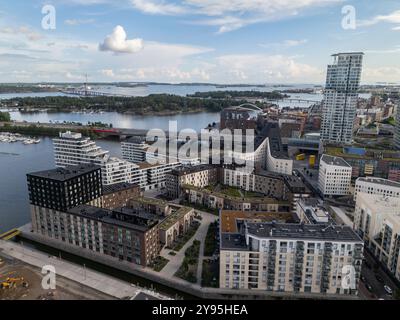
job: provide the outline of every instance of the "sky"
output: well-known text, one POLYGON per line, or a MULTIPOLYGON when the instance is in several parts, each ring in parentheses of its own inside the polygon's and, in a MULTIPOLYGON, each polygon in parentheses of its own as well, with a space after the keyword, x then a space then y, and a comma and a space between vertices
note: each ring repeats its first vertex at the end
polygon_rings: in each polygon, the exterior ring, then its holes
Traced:
POLYGON ((323 84, 326 76, 326 66, 332 62, 332 54, 340 52, 361 51, 365 53, 362 80, 363 85, 381 82, 400 83, 400 0, 123 0, 1 0, 0 5, 0 82, 81 82, 88 73, 89 82, 144 82, 148 81, 177 83, 188 82, 265 84, 269 83, 290 84, 301 83, 323 84))

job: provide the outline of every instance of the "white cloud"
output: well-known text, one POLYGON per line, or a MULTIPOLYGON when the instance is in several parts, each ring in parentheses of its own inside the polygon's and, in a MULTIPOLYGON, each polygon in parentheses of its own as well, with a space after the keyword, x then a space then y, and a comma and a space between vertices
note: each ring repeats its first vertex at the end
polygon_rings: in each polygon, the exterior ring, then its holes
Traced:
POLYGON ((68 19, 64 21, 65 24, 71 26, 76 26, 86 24, 90 24, 96 21, 93 19, 68 19))
POLYGON ((114 71, 111 69, 105 69, 101 70, 101 73, 106 76, 109 77, 115 77, 114 71))
POLYGON ((286 40, 281 42, 271 43, 263 43, 259 44, 260 47, 267 48, 289 48, 299 46, 307 43, 309 41, 306 39, 295 40, 291 39, 292 40, 286 40))
POLYGON ((22 34, 20 35, 25 35, 28 40, 31 41, 35 41, 39 40, 43 38, 43 37, 44 36, 39 33, 26 26, 22 26, 18 28, 7 27, 0 29, 0 33, 13 35, 17 35, 22 34))
POLYGON ((148 14, 171 15, 176 15, 183 14, 187 12, 185 8, 181 6, 173 4, 167 3, 163 1, 156 2, 144 0, 131 0, 132 5, 137 9, 143 12, 148 14))
POLYGON ((173 15, 178 15, 189 14, 207 18, 194 19, 191 23, 214 26, 218 26, 218 33, 223 33, 235 30, 251 24, 280 19, 297 15, 304 10, 320 6, 344 2, 345 0, 245 0, 180 0, 180 2, 169 2, 161 0, 130 0, 134 8, 148 14, 173 15))
POLYGON ((363 69, 362 80, 367 83, 376 83, 381 81, 386 82, 399 83, 400 75, 400 67, 390 66, 386 66, 382 67, 367 67, 363 69))
POLYGON ((217 58, 219 72, 226 72, 231 75, 231 82, 240 82, 240 80, 248 79, 257 83, 274 82, 278 81, 283 82, 317 82, 322 80, 323 76, 323 71, 309 65, 297 62, 291 57, 280 55, 278 55, 246 54, 248 55, 229 55, 221 56, 217 58))
MULTIPOLYGON (((357 21, 357 26, 360 27, 364 27, 371 26, 377 24, 381 22, 396 24, 400 24, 400 10, 398 10, 386 15, 378 15, 368 20, 361 20, 357 21)), ((400 30, 400 25, 395 27, 394 26, 393 30, 400 30)))
POLYGON ((123 27, 118 25, 114 29, 112 33, 106 37, 103 43, 99 44, 99 51, 110 51, 116 53, 134 53, 139 51, 143 49, 143 40, 139 38, 128 40, 127 35, 123 27))

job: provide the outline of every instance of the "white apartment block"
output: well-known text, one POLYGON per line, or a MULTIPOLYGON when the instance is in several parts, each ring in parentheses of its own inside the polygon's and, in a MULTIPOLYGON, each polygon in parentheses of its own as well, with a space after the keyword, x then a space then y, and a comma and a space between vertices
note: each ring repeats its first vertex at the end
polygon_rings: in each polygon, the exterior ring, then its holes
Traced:
POLYGON ((87 137, 83 137, 81 133, 73 133, 68 131, 64 133, 60 133, 58 138, 54 138, 53 142, 55 161, 57 167, 64 167, 72 165, 87 164, 95 162, 96 158, 101 158, 108 154, 108 151, 102 150, 100 146, 99 148, 94 141, 87 137))
POLYGON ((326 83, 324 94, 323 109, 323 116, 321 128, 321 139, 324 141, 338 143, 352 143, 353 123, 356 116, 356 110, 362 67, 363 53, 356 52, 354 53, 344 53, 334 54, 334 64, 328 65, 326 83))
POLYGON ((400 247, 400 198, 388 197, 360 192, 357 197, 354 224, 355 229, 365 241, 365 245, 369 248, 378 260, 382 262, 395 277, 400 281, 400 263, 399 259, 400 247))
POLYGON ((324 196, 333 196, 348 195, 350 191, 350 187, 352 171, 352 168, 343 158, 331 156, 324 154, 321 158, 320 162, 319 173, 318 185, 319 189, 324 196))
POLYGON ((329 294, 349 294, 356 295, 363 256, 363 242, 357 234, 348 226, 263 223, 257 223, 245 221, 241 233, 227 233, 221 232, 220 257, 220 288, 227 289, 249 289, 275 292, 329 294), (354 281, 349 287, 343 286, 344 267, 351 267, 354 272, 354 281))
POLYGON ((266 164, 267 170, 275 173, 279 173, 283 174, 292 175, 293 169, 293 160, 286 157, 281 157, 278 155, 273 153, 269 144, 268 142, 268 144, 266 162, 266 164))
POLYGON ((357 195, 361 192, 369 194, 380 195, 387 197, 395 197, 400 198, 400 183, 398 182, 376 177, 361 177, 356 180, 355 186, 354 201, 357 201, 357 195))
POLYGON ((257 177, 253 174, 253 170, 242 168, 232 169, 224 168, 223 171, 223 183, 228 186, 240 188, 246 191, 254 191, 255 183, 255 177, 257 177))
POLYGON ((146 153, 149 146, 146 142, 144 138, 136 137, 135 137, 126 141, 122 141, 121 143, 122 157, 123 159, 134 163, 138 163, 146 161, 146 153))

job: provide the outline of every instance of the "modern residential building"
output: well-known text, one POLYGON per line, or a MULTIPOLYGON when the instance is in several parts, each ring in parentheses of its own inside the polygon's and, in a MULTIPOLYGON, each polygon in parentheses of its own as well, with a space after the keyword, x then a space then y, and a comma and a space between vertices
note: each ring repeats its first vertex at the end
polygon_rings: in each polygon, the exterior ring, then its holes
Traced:
POLYGON ((360 192, 357 196, 357 199, 354 222, 354 228, 364 240, 366 245, 380 262, 382 262, 398 281, 400 279, 400 263, 399 259, 400 247, 400 198, 396 197, 387 197, 380 195, 360 192))
POLYGON ((325 154, 321 156, 320 162, 318 183, 318 187, 323 196, 337 196, 348 195, 350 191, 349 189, 350 187, 352 172, 352 168, 343 158, 331 156, 325 154))
POLYGON ((53 141, 55 163, 57 167, 64 167, 74 165, 93 163, 97 161, 97 159, 102 158, 109 153, 108 151, 102 150, 100 146, 99 148, 94 141, 87 137, 83 137, 81 133, 75 133, 68 131, 64 133, 60 132, 58 138, 54 138, 53 141))
POLYGON ((340 294, 356 295, 361 269, 363 254, 363 242, 357 234, 348 226, 340 226, 319 224, 313 225, 266 222, 251 222, 245 221, 238 232, 221 232, 220 239, 220 288, 229 289, 245 289, 294 293, 340 294), (347 286, 342 285, 343 276, 348 273, 342 271, 350 266, 354 272, 354 282, 347 286))
POLYGON ((212 209, 219 209, 243 211, 258 211, 281 212, 292 212, 292 207, 290 201, 279 200, 261 195, 255 195, 241 196, 240 193, 236 195, 231 194, 230 192, 219 188, 219 185, 215 188, 200 188, 189 185, 182 185, 183 200, 190 204, 202 206, 212 209))
POLYGON ((139 185, 132 184, 128 183, 120 183, 111 185, 103 186, 103 193, 101 197, 101 207, 107 209, 113 209, 127 206, 131 198, 132 199, 136 199, 141 197, 142 193, 139 185))
POLYGON ((122 158, 125 160, 135 163, 145 162, 146 160, 146 153, 149 146, 146 141, 147 140, 143 137, 133 137, 129 139, 121 142, 122 158))
POLYGON ((165 183, 167 192, 166 195, 171 199, 175 199, 180 197, 181 193, 181 186, 186 184, 187 185, 191 185, 202 188, 214 184, 218 182, 219 168, 215 166, 209 165, 200 165, 196 166, 188 167, 187 166, 175 169, 171 171, 166 174, 166 179, 165 183))
POLYGON ((357 201, 357 195, 361 192, 369 194, 380 195, 387 197, 393 197, 400 198, 400 183, 398 182, 376 177, 361 177, 356 180, 355 187, 354 197, 354 201, 357 201))
POLYGON ((332 65, 328 65, 323 105, 323 117, 321 131, 321 138, 323 142, 342 143, 350 144, 352 142, 353 126, 354 120, 356 116, 356 110, 362 67, 363 53, 359 52, 351 53, 339 53, 333 55, 334 61, 332 65))
POLYGON ((88 164, 89 165, 80 165, 37 172, 27 174, 27 179, 30 203, 32 209, 39 207, 45 208, 51 210, 57 210, 64 211, 79 205, 89 203, 101 197, 103 193, 102 188, 100 167, 88 164))
POLYGON ((396 120, 395 124, 394 141, 394 145, 396 148, 396 149, 400 150, 400 109, 397 105, 397 110, 395 118, 396 120))

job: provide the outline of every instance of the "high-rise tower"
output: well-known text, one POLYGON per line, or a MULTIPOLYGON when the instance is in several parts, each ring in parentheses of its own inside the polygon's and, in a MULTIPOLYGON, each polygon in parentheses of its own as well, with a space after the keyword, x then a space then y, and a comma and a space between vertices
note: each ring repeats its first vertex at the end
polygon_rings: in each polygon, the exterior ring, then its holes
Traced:
POLYGON ((353 124, 356 113, 357 102, 362 68, 363 53, 359 52, 353 53, 343 53, 333 54, 334 60, 333 64, 328 65, 327 72, 326 85, 324 93, 323 110, 323 118, 321 130, 321 140, 328 142, 343 143, 352 143, 353 124))

